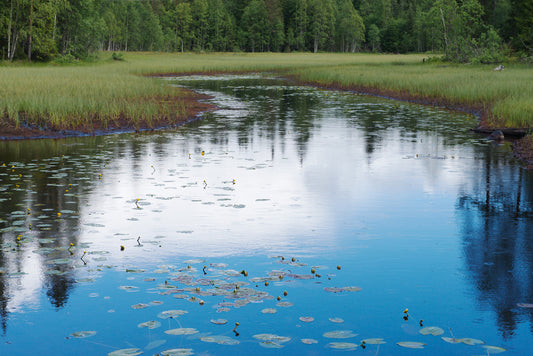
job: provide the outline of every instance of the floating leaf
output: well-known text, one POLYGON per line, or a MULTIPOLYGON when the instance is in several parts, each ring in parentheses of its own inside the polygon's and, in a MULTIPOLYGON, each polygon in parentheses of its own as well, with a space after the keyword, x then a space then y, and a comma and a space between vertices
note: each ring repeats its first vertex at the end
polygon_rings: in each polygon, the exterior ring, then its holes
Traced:
POLYGON ((348 287, 343 287, 342 290, 350 292, 357 292, 362 290, 362 288, 354 286, 346 286, 348 287))
POLYGON ((144 328, 153 329, 157 328, 161 326, 161 324, 159 321, 152 320, 138 324, 139 329, 140 328, 144 328))
POLYGON ((461 339, 452 338, 448 337, 442 337, 440 338, 446 342, 454 344, 456 343, 460 343, 461 341, 461 339))
POLYGON ((483 345, 482 347, 486 349, 488 354, 494 354, 501 353, 506 351, 507 350, 501 347, 495 346, 483 345))
POLYGON ((275 349, 283 348, 283 345, 270 341, 262 341, 264 342, 260 342, 259 345, 265 348, 277 348, 275 349))
POLYGON ((282 343, 290 341, 291 339, 290 337, 286 337, 273 334, 257 334, 253 336, 253 337, 259 340, 266 341, 275 341, 279 343, 282 343))
POLYGON ((298 280, 310 280, 315 278, 315 276, 311 274, 312 275, 310 275, 292 274, 288 276, 298 280))
POLYGON ((336 330, 338 331, 333 331, 324 333, 323 336, 327 338, 341 338, 341 339, 354 337, 358 335, 356 334, 355 334, 350 330, 336 330))
POLYGON ((399 342, 396 344, 402 347, 414 349, 423 349, 426 344, 425 343, 417 342, 405 341, 407 342, 399 342))
POLYGON ((343 342, 334 342, 330 343, 326 346, 328 347, 336 349, 345 349, 343 350, 350 349, 355 349, 358 345, 353 343, 343 342))
POLYGON ((333 287, 325 287, 324 290, 325 291, 334 293, 338 293, 344 291, 344 289, 343 288, 333 287))
POLYGON ((425 327, 419 330, 420 334, 425 335, 430 335, 436 336, 444 334, 444 330, 442 328, 433 326, 427 326, 429 327, 425 327))
POLYGON ((95 331, 79 331, 71 334, 69 335, 75 338, 83 338, 90 337, 96 335, 97 332, 95 331))
POLYGON ((461 342, 467 345, 471 345, 472 346, 484 344, 484 342, 480 340, 476 339, 468 338, 460 338, 462 339, 457 339, 461 342))
POLYGON ((119 286, 119 289, 126 290, 124 291, 131 292, 135 292, 139 291, 139 288, 135 286, 119 286))
POLYGON ((126 269, 126 273, 144 273, 145 271, 146 270, 140 269, 126 269))
POLYGON ((312 317, 307 317, 301 316, 303 317, 299 317, 299 320, 303 322, 310 322, 314 321, 314 318, 312 317))
POLYGON ((303 338, 305 339, 301 339, 301 342, 305 344, 311 345, 312 344, 317 344, 318 342, 317 340, 308 338, 303 338))
POLYGON ((365 339, 361 341, 361 343, 370 344, 378 345, 380 344, 384 344, 386 343, 383 338, 368 338, 370 339, 365 339))
POLYGON ((200 340, 206 342, 212 343, 216 343, 220 345, 236 345, 240 343, 239 341, 231 338, 231 337, 220 335, 217 335, 213 336, 209 336, 201 337, 200 340))
POLYGON ((329 318, 329 321, 335 323, 342 323, 345 321, 341 318, 335 317, 333 318, 329 318))
POLYGON ((194 355, 193 350, 194 349, 175 348, 177 349, 172 349, 166 350, 161 352, 161 356, 185 356, 194 355))
POLYGON ((198 333, 198 330, 194 328, 178 328, 174 329, 166 330, 165 333, 171 335, 190 335, 198 333))
POLYGON ((265 308, 267 309, 263 309, 261 312, 264 314, 273 314, 277 312, 276 309, 272 308, 265 308))
POLYGON ((168 310, 162 312, 157 315, 159 317, 157 318, 166 319, 171 318, 183 315, 189 312, 185 311, 186 310, 168 310))
POLYGON ((517 306, 523 308, 533 308, 533 304, 529 303, 517 303, 517 306))
POLYGON ((108 353, 108 356, 132 356, 139 355, 143 353, 140 349, 136 348, 129 348, 127 349, 122 349, 114 351, 110 353, 108 353))
POLYGON ((223 325, 227 323, 227 320, 225 319, 211 319, 210 322, 214 324, 221 325, 223 325))
POLYGON ((143 309, 148 307, 150 305, 142 303, 139 303, 131 306, 133 309, 143 309))
POLYGON ((224 263, 210 263, 210 266, 216 268, 224 268, 228 267, 228 264, 224 263))
POLYGON ((293 303, 287 302, 278 302, 276 305, 280 307, 290 307, 294 305, 293 303))
POLYGON ((184 261, 184 263, 189 264, 195 264, 204 263, 205 261, 206 260, 198 259, 190 259, 192 260, 188 260, 184 261))
POLYGON ((49 263, 54 264, 67 264, 72 261, 68 258, 60 258, 62 259, 57 259, 50 261, 49 262, 49 263))

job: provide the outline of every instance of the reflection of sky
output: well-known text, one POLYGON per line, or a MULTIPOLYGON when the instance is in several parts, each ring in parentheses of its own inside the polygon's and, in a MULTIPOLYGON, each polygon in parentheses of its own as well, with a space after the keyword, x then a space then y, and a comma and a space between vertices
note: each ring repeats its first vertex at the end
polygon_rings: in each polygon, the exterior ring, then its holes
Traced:
MULTIPOLYGON (((114 265, 118 271, 133 267, 146 268, 194 257, 227 261, 258 260, 260 264, 252 267, 262 272, 265 255, 290 255, 318 263, 343 264, 343 273, 339 273, 339 283, 360 285, 366 293, 358 294, 358 304, 330 306, 331 310, 354 315, 365 325, 367 336, 380 336, 380 330, 391 330, 390 315, 407 307, 416 309, 415 318, 428 318, 462 336, 480 336, 501 344, 490 308, 477 302, 466 260, 479 267, 488 257, 468 250, 465 235, 478 235, 481 228, 465 233, 467 212, 457 210, 458 197, 465 194, 469 197, 483 196, 484 182, 480 174, 484 164, 483 155, 490 151, 499 162, 496 176, 503 192, 514 179, 515 166, 506 161, 505 146, 492 148, 483 139, 467 133, 468 123, 459 123, 465 118, 444 111, 368 98, 354 97, 298 87, 286 89, 247 85, 245 90, 233 90, 230 83, 223 83, 226 91, 215 99, 221 109, 205 119, 174 131, 104 137, 95 150, 99 155, 85 172, 87 190, 79 192, 79 226, 60 228, 56 235, 66 238, 76 237, 74 265, 70 271, 76 278, 95 277, 103 289, 97 292, 110 297, 103 301, 107 310, 116 308, 116 283, 134 283, 136 277, 115 276, 120 282, 109 281, 99 269, 114 265), (87 250, 85 267, 80 261, 81 250, 87 250), (272 105, 275 115, 266 110, 272 105)), ((21 312, 43 308, 43 257, 32 253, 35 244, 16 257, 26 275, 9 280, 9 310, 21 312)), ((68 305, 80 305, 80 298, 96 291, 83 284, 78 284, 68 305)), ((517 331, 520 344, 529 337, 523 325, 517 331)), ((312 301, 305 299, 310 289, 302 292, 303 304, 312 309, 312 301)), ((79 152, 90 155, 93 149, 80 144, 79 152)), ((402 330, 399 341, 413 334, 412 330, 402 330)), ((519 254, 518 260, 527 268, 527 258, 519 254)), ((477 217, 475 225, 482 225, 487 219, 477 217)), ((445 345, 441 354, 450 354, 445 345)), ((486 245, 480 250, 492 252, 486 245)), ((8 264, 17 265, 14 257, 8 264)))

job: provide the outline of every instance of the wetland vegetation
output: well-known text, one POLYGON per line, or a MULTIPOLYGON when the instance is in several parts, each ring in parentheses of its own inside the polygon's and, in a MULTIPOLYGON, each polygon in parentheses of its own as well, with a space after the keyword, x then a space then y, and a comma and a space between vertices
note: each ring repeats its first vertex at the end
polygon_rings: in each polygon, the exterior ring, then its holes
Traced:
POLYGON ((61 66, 47 65, 2 65, 0 75, 3 85, 0 89, 0 107, 3 111, 2 124, 4 137, 23 137, 31 129, 30 134, 35 136, 100 132, 116 129, 130 130, 163 127, 188 120, 197 112, 208 107, 196 105, 190 94, 167 85, 156 76, 171 76, 194 73, 273 72, 303 83, 373 94, 464 110, 480 115, 480 125, 488 129, 517 128, 526 133, 533 127, 533 86, 533 68, 525 64, 510 64, 502 71, 494 71, 493 66, 444 63, 439 61, 425 61, 427 55, 339 54, 237 54, 205 54, 127 53, 122 61, 111 60, 111 53, 101 52, 102 59, 96 63, 61 66))

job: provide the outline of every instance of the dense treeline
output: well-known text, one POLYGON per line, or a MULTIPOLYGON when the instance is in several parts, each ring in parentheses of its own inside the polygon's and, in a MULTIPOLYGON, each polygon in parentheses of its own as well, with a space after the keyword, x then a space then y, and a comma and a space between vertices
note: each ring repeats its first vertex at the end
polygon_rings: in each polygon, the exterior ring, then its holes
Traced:
POLYGON ((3 60, 23 59, 38 60, 85 58, 99 50, 126 51, 239 51, 259 52, 270 51, 337 51, 341 52, 368 51, 400 53, 434 51, 443 52, 450 60, 492 62, 500 61, 506 50, 514 50, 530 56, 533 50, 533 1, 525 0, 144 0, 2 0, 0 7, 0 46, 3 60))

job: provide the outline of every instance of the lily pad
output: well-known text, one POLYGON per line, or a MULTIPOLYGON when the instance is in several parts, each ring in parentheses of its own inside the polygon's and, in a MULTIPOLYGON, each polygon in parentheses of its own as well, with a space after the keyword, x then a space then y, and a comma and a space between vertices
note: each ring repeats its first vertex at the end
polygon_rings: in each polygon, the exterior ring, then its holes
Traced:
POLYGON ((414 349, 423 349, 426 344, 425 343, 417 342, 408 341, 404 342, 399 342, 396 344, 402 347, 414 349))
POLYGON ((131 306, 133 309, 143 309, 148 307, 150 305, 142 303, 139 303, 131 306))
POLYGON ((260 311, 264 314, 273 314, 277 312, 277 310, 273 308, 267 308, 260 311))
POLYGON ((506 349, 497 346, 483 345, 482 347, 486 349, 488 354, 496 354, 501 353, 506 351, 506 349))
POLYGON ((343 288, 333 287, 325 287, 324 290, 325 291, 333 293, 338 293, 344 291, 344 289, 343 288))
POLYGON ((168 310, 162 312, 157 315, 159 317, 157 318, 166 319, 171 318, 183 315, 189 312, 185 311, 186 310, 168 310))
POLYGON ((301 316, 303 317, 299 317, 299 320, 303 322, 310 322, 314 321, 314 318, 312 317, 307 317, 301 316))
POLYGON ((335 323, 342 323, 345 321, 341 318, 337 317, 332 317, 334 318, 329 318, 329 321, 335 323))
POLYGON ((210 322, 214 324, 221 325, 223 325, 227 323, 227 320, 225 319, 211 319, 210 322))
POLYGON ((305 339, 301 339, 301 342, 308 345, 315 344, 319 343, 318 342, 317 340, 308 338, 303 338, 305 339))
POLYGON ((467 345, 471 345, 472 346, 484 344, 485 343, 481 340, 469 338, 461 338, 460 341, 461 342, 467 345))
POLYGON ((97 332, 95 331, 79 331, 71 334, 69 335, 75 338, 83 338, 90 337, 96 335, 97 332))
POLYGON ((278 343, 282 343, 290 341, 291 339, 290 337, 286 337, 273 334, 268 334, 264 333, 266 334, 257 334, 253 336, 255 338, 259 340, 266 341, 274 341, 278 343))
POLYGON ((341 339, 354 337, 358 335, 356 334, 355 334, 350 330, 336 330, 338 331, 333 331, 324 333, 323 336, 327 338, 337 338, 341 339))
POLYGON ((193 350, 194 349, 177 348, 175 349, 171 349, 163 351, 161 353, 162 356, 185 356, 194 355, 193 350))
POLYGON ((135 292, 139 291, 139 288, 135 286, 119 286, 119 289, 126 290, 124 291, 131 292, 135 292))
POLYGON ((425 327, 419 330, 419 333, 423 335, 431 335, 436 336, 444 334, 444 330, 442 328, 434 326, 427 326, 429 327, 425 327))
POLYGON ((352 350, 356 348, 357 348, 358 345, 354 343, 342 342, 334 342, 330 343, 326 346, 335 349, 339 349, 348 350, 348 349, 352 350))
POLYGON ((139 355, 143 353, 140 349, 136 348, 129 348, 127 349, 122 349, 114 351, 110 353, 108 353, 108 356, 132 356, 139 355))
POLYGON ((239 341, 227 336, 219 335, 215 335, 213 336, 209 336, 201 337, 200 340, 205 342, 214 343, 221 345, 236 345, 240 343, 239 341))
POLYGON ((161 324, 159 321, 152 320, 138 324, 139 329, 140 328, 144 328, 153 329, 157 328, 161 326, 161 324))
POLYGON ((174 329, 166 330, 165 333, 171 335, 190 335, 198 333, 198 330, 194 328, 178 328, 174 329))
POLYGON ((369 344, 374 345, 384 344, 386 343, 383 338, 369 338, 361 341, 361 343, 369 344))
POLYGON ((446 337, 441 337, 442 340, 449 343, 453 344, 457 343, 461 343, 461 339, 446 337))
POLYGON ((205 261, 206 260, 198 259, 190 259, 192 260, 188 260, 184 261, 184 263, 189 264, 195 264, 204 263, 205 261))
POLYGON ((362 290, 362 288, 354 286, 349 286, 341 288, 345 291, 352 292, 357 292, 362 290))
POLYGON ((280 302, 276 303, 277 306, 282 307, 290 307, 294 305, 293 303, 287 302, 280 302))
POLYGON ((57 259, 49 261, 52 264, 67 264, 72 261, 68 258, 60 258, 62 259, 57 259))

